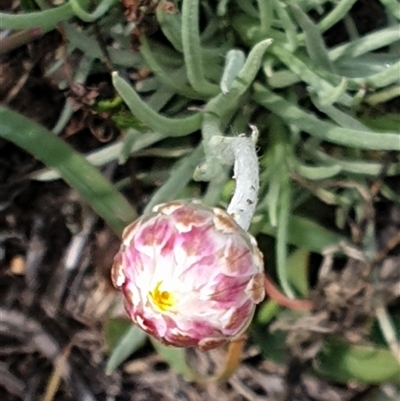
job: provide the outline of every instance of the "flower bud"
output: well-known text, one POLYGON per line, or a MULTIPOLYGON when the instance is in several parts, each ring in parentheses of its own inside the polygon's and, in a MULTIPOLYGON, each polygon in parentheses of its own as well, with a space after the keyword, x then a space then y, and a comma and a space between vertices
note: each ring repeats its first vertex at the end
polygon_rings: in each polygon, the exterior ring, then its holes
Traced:
POLYGON ((218 208, 213 208, 194 201, 176 201, 159 205, 149 214, 141 217, 125 228, 121 248, 115 257, 112 269, 112 279, 115 287, 122 290, 125 300, 125 307, 130 317, 135 324, 164 344, 179 347, 196 347, 204 351, 217 347, 240 336, 250 324, 256 305, 264 299, 263 274, 263 259, 254 238, 240 227, 228 213, 218 208))

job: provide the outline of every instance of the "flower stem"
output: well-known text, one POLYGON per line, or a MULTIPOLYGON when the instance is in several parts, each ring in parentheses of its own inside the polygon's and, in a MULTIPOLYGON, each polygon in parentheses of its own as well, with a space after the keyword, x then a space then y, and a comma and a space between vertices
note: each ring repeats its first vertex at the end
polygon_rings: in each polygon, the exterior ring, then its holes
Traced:
POLYGON ((265 291, 268 297, 279 305, 288 308, 292 310, 305 311, 309 311, 314 309, 316 307, 312 301, 308 300, 290 299, 277 288, 270 277, 265 274, 264 279, 264 285, 265 291))
POLYGON ((226 382, 229 378, 236 370, 240 362, 246 340, 246 336, 242 335, 239 339, 234 340, 229 343, 225 362, 223 367, 221 371, 214 375, 208 376, 195 376, 195 381, 200 384, 204 384, 213 383, 217 382, 220 383, 226 382))
POLYGON ((258 132, 256 128, 252 126, 253 131, 252 138, 241 136, 232 139, 231 146, 235 157, 234 172, 234 177, 236 181, 235 191, 227 210, 228 213, 232 214, 235 220, 243 229, 247 231, 249 227, 256 208, 259 185, 259 171, 258 160, 255 148, 255 144, 258 136, 258 132))
POLYGON ((246 336, 242 336, 242 338, 232 341, 229 343, 225 365, 222 371, 215 377, 215 381, 219 382, 219 383, 227 381, 230 376, 234 373, 238 366, 240 362, 246 340, 246 336))

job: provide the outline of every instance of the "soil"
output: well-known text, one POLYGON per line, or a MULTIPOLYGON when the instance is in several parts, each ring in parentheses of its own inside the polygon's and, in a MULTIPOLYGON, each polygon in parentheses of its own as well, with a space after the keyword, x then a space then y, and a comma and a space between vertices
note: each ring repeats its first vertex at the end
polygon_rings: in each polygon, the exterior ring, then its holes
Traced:
MULTIPOLYGON (((279 328, 290 332, 287 347, 287 362, 284 366, 264 359, 256 347, 248 344, 239 368, 227 383, 202 386, 189 383, 173 372, 147 344, 108 377, 105 372, 107 357, 105 352, 104 325, 110 308, 121 303, 120 295, 111 287, 109 271, 119 240, 81 201, 76 193, 61 181, 42 183, 29 179, 29 173, 41 167, 39 162, 12 144, 0 140, 0 399, 4 401, 28 401, 44 400, 43 395, 50 384, 59 388, 53 400, 142 401, 152 400, 167 401, 271 401, 275 400, 350 401, 369 399, 378 391, 391 391, 383 386, 378 390, 375 386, 334 383, 310 373, 309 366, 321 338, 320 327, 354 342, 362 340, 366 336, 364 321, 371 313, 374 292, 369 281, 369 267, 350 249, 345 249, 346 259, 339 268, 330 264, 329 255, 325 259, 326 274, 319 277, 313 297, 318 307, 310 320, 278 323, 279 328)), ((61 34, 55 30, 4 55, 0 60, 0 98, 3 103, 49 128, 55 124, 66 97, 77 96, 73 88, 59 89, 57 84, 65 77, 46 77, 44 71, 62 42, 61 34)), ((381 291, 387 304, 394 308, 399 307, 400 247, 392 243, 400 231, 400 206, 386 201, 372 204, 378 230, 377 237, 380 252, 381 291)), ((114 130, 106 138, 97 136, 94 131, 87 128, 89 116, 84 111, 91 98, 97 96, 96 88, 110 85, 99 76, 93 86, 85 89, 86 101, 80 101, 66 137, 79 150, 93 149, 114 138, 114 130)), ((221 363, 224 350, 193 355, 197 370, 206 371, 221 363)), ((357 3, 362 24, 370 24, 371 13, 362 1, 357 3)), ((396 101, 387 106, 390 111, 400 111, 400 103, 396 101)), ((9 10, 15 2, 2 3, 2 8, 9 10)), ((328 40, 336 33, 330 30, 328 40)))

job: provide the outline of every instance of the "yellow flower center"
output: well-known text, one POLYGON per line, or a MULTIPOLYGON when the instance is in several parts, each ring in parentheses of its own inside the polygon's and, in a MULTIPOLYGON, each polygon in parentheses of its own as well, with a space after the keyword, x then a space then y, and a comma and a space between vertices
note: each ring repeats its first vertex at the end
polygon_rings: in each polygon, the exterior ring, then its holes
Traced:
POLYGON ((153 303, 162 311, 166 311, 173 307, 175 304, 175 299, 172 293, 171 293, 167 291, 160 291, 160 288, 163 282, 159 282, 156 286, 154 290, 149 293, 151 298, 152 298, 153 303))

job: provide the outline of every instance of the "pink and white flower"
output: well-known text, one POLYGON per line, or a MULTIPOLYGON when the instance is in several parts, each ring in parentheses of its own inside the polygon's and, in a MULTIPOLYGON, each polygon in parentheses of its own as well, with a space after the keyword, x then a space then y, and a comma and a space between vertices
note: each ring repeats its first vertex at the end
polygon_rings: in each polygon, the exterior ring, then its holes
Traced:
POLYGON ((123 240, 120 250, 115 257, 112 269, 112 279, 115 287, 122 290, 125 300, 125 307, 132 321, 149 334, 165 344, 180 347, 197 347, 202 350, 212 349, 240 336, 247 328, 251 321, 257 304, 264 299, 263 272, 263 259, 254 238, 240 227, 228 213, 218 208, 212 208, 194 200, 192 201, 175 201, 157 206, 150 214, 143 216, 125 228, 123 235, 123 240))

